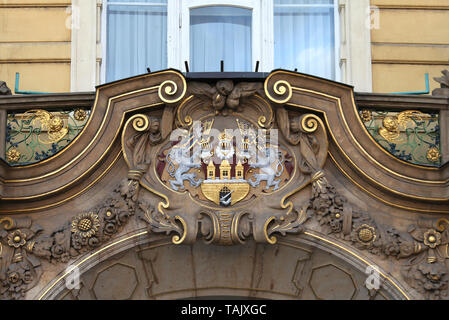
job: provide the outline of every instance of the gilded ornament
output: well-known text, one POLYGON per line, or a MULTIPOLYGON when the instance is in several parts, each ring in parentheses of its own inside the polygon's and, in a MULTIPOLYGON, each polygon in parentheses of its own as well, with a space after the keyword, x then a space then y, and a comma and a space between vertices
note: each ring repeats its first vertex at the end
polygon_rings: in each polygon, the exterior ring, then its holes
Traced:
POLYGON ((438 162, 440 158, 440 153, 437 147, 431 147, 427 152, 427 159, 432 162, 438 162))
POLYGON ((433 249, 437 246, 441 244, 441 233, 440 233, 435 230, 431 229, 428 230, 428 231, 424 233, 424 244, 433 249))
POLYGON ((372 120, 372 114, 370 110, 366 110, 366 109, 361 111, 361 117, 364 122, 367 122, 372 120))
POLYGON ((71 228, 71 232, 76 234, 84 238, 89 238, 93 236, 97 231, 100 225, 99 219, 98 215, 92 212, 84 213, 75 217, 72 221, 71 228))
POLYGON ((53 116, 50 120, 49 123, 49 130, 52 132, 58 132, 62 129, 64 124, 62 119, 61 118, 57 116, 53 116))
POLYGON ((396 117, 388 116, 384 118, 382 122, 383 126, 382 128, 379 128, 379 133, 383 138, 389 142, 393 142, 397 139, 399 138, 400 134, 398 121, 396 117))
POLYGON ((75 120, 79 121, 83 121, 85 120, 87 116, 87 112, 85 110, 81 109, 76 109, 74 112, 74 116, 75 120))
POLYGON ((265 87, 265 92, 269 98, 273 101, 277 103, 285 103, 291 99, 293 92, 291 85, 286 81, 284 80, 279 80, 274 83, 273 87, 273 91, 274 93, 277 97, 276 98, 270 95, 268 91, 267 92, 267 87, 265 87))
POLYGON ((425 115, 419 111, 413 110, 408 110, 400 113, 396 116, 386 116, 382 122, 383 128, 379 128, 379 133, 383 138, 389 142, 397 142, 400 136, 400 129, 405 130, 409 122, 416 127, 416 125, 413 120, 423 121, 422 120, 425 115))
POLYGON ((15 231, 9 234, 7 238, 8 240, 7 242, 9 246, 13 247, 18 248, 25 245, 26 243, 26 234, 22 233, 21 230, 15 230, 15 231))
POLYGON ((6 154, 7 160, 7 161, 11 163, 18 162, 20 159, 21 154, 20 153, 16 148, 11 148, 11 150, 10 148, 6 154))
POLYGON ((383 119, 382 123, 385 129, 386 128, 388 131, 393 132, 394 132, 398 130, 399 123, 397 118, 396 117, 388 116, 383 119))
POLYGON ((310 114, 305 114, 301 119, 301 128, 304 132, 308 133, 312 133, 316 131, 318 129, 318 125, 319 119, 317 116, 310 114))
POLYGON ((46 136, 41 134, 38 137, 39 142, 43 144, 50 144, 55 143, 62 139, 68 132, 68 128, 64 126, 64 121, 58 116, 53 115, 45 110, 35 109, 37 110, 30 110, 25 113, 26 117, 32 118, 32 125, 36 127, 40 127, 42 132, 47 132, 46 136))
POLYGON ((357 229, 356 233, 359 241, 365 244, 375 241, 376 235, 374 227, 364 224, 357 228, 357 229))

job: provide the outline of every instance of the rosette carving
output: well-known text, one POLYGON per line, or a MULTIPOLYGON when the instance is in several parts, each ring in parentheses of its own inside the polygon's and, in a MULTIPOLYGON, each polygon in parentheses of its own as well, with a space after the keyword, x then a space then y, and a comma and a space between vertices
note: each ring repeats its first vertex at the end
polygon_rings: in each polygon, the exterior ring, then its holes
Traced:
POLYGON ((0 297, 3 299, 22 299, 27 291, 36 285, 42 273, 40 261, 33 256, 32 252, 35 245, 37 236, 41 233, 42 229, 39 225, 33 224, 30 218, 23 218, 15 219, 8 217, 0 218, 1 227, 0 232, 1 261, 0 276, 1 283, 0 290, 0 297))

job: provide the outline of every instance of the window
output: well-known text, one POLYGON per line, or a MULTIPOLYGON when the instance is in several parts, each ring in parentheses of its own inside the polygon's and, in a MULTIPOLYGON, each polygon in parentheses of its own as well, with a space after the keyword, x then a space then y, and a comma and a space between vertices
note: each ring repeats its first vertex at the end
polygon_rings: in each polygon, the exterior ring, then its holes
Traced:
POLYGON ((190 69, 195 72, 216 71, 221 60, 227 62, 224 66, 224 71, 251 71, 252 67, 251 58, 251 21, 252 15, 251 10, 242 8, 227 6, 209 6, 190 9, 190 69))
MULTIPOLYGON (((371 83, 370 30, 363 25, 365 12, 369 5, 369 0, 350 1, 326 0, 103 0, 100 44, 102 49, 101 58, 97 57, 101 67, 99 83, 103 83, 147 72, 148 67, 153 71, 169 68, 185 71, 184 61, 188 61, 190 71, 220 72, 220 60, 224 60, 224 71, 254 71, 259 60, 259 71, 268 72, 276 68, 293 70, 355 85, 357 90, 370 91, 371 83)), ((79 67, 79 75, 84 74, 81 60, 73 63, 73 71, 79 67)), ((81 30, 76 40, 75 47, 84 45, 81 30)), ((89 52, 93 50, 94 44, 90 44, 89 52)))
MULTIPOLYGON (((181 50, 173 50, 168 52, 174 53, 169 57, 169 64, 184 70, 184 60, 189 62, 190 72, 220 72, 220 60, 224 61, 224 71, 253 71, 256 61, 261 60, 261 39, 260 24, 261 0, 180 0, 178 10, 180 20, 178 29, 169 28, 169 37, 174 40, 171 45, 181 50)), ((176 12, 175 5, 172 12, 176 12)))
POLYGON ((148 67, 155 70, 158 70, 167 68, 167 0, 107 0, 105 4, 107 24, 107 34, 105 46, 106 48, 106 71, 105 80, 108 82, 144 73, 148 67))
POLYGON ((274 67, 292 70, 297 68, 300 72, 336 80, 336 37, 335 18, 336 12, 334 0, 274 0, 274 67))

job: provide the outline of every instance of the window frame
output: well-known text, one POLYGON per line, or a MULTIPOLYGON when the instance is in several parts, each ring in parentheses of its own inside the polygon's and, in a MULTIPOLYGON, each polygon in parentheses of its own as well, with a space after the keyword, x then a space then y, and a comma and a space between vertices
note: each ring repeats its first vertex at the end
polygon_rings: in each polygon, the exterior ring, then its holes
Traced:
MULTIPOLYGON (((293 5, 289 4, 284 6, 303 8, 313 8, 326 7, 333 8, 334 18, 334 57, 335 77, 334 81, 341 81, 340 51, 340 33, 341 35, 340 27, 339 0, 333 0, 333 4, 295 4, 293 5)), ((271 71, 274 67, 274 34, 273 39, 272 49, 273 53, 272 66, 269 71, 271 71)), ((274 18, 274 5, 272 11, 272 17, 274 18)), ((274 30, 274 20, 271 25, 272 25, 274 30)), ((273 0, 271 3, 275 2, 273 0)), ((302 71, 298 70, 300 72, 302 71)))
MULTIPOLYGON (((252 53, 251 60, 251 72, 255 67, 256 61, 262 59, 261 50, 261 36, 255 31, 260 29, 260 14, 261 10, 260 5, 260 1, 256 0, 189 0, 187 1, 181 1, 181 5, 177 14, 180 18, 178 31, 177 29, 176 31, 173 24, 170 25, 167 37, 169 38, 178 32, 179 34, 178 50, 168 50, 172 53, 178 53, 171 57, 168 57, 168 61, 173 63, 168 65, 177 65, 179 69, 184 69, 184 61, 188 61, 190 66, 190 10, 197 8, 215 6, 225 6, 236 7, 251 10, 252 17, 251 30, 251 49, 252 53)), ((220 61, 217 61, 217 72, 220 71, 220 61)), ((223 62, 226 68, 226 61, 223 62)))
MULTIPOLYGON (((102 61, 100 69, 100 83, 102 84, 106 83, 106 77, 107 55, 107 14, 109 5, 114 6, 128 5, 133 6, 149 6, 147 7, 166 5, 161 3, 129 2, 126 0, 119 2, 108 3, 109 0, 102 0, 101 25, 101 41, 102 61)), ((168 2, 174 0, 167 0, 167 30, 169 23, 168 19, 169 13, 168 6, 168 2)), ((170 65, 167 59, 167 67, 170 65)), ((168 31, 167 36, 168 38, 168 31)))
MULTIPOLYGON (((254 8, 258 13, 258 31, 254 23, 255 16, 253 11, 252 40, 252 62, 254 71, 256 61, 260 61, 259 72, 270 72, 274 67, 274 9, 272 0, 244 0, 240 1, 234 0, 167 0, 167 67, 185 71, 184 62, 190 53, 189 46, 186 50, 182 49, 191 42, 187 39, 182 39, 181 27, 187 23, 182 16, 183 5, 189 7, 212 5, 231 5, 246 8, 254 8), (186 1, 191 3, 185 5, 186 1)), ((371 43, 370 30, 364 30, 360 22, 367 17, 366 9, 370 6, 369 0, 359 0, 358 4, 346 0, 334 0, 335 54, 336 81, 344 82, 354 86, 357 91, 372 92, 372 84, 371 43)), ((85 49, 97 51, 97 61, 100 66, 97 70, 92 71, 97 74, 97 84, 105 84, 106 66, 106 51, 107 5, 107 0, 97 0, 102 13, 97 15, 97 21, 93 21, 100 30, 97 35, 98 43, 87 44, 82 38, 83 32, 72 33, 72 44, 79 50, 85 49)), ((78 70, 81 63, 72 58, 72 72, 82 77, 85 73, 78 70)), ((88 32, 97 28, 89 24, 82 24, 81 28, 88 32)), ((80 16, 88 15, 87 9, 81 8, 80 16)), ((73 85, 71 91, 77 91, 78 85, 73 85)), ((79 79, 77 83, 83 83, 79 79)))

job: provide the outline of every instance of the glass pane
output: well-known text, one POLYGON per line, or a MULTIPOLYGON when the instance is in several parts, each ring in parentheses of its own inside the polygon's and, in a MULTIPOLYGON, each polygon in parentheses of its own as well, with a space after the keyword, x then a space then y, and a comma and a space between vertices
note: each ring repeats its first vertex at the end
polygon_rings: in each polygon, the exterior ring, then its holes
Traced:
POLYGON ((192 9, 190 11, 190 59, 191 71, 198 72, 215 72, 220 71, 220 60, 224 60, 224 71, 251 71, 251 32, 252 14, 251 10, 228 6, 211 6, 192 9))
POLYGON ((335 80, 336 76, 335 55, 335 43, 334 0, 274 0, 274 54, 275 58, 274 62, 275 68, 281 68, 291 70, 297 68, 299 72, 310 74, 326 78, 335 80))
POLYGON ((107 20, 107 52, 106 81, 108 82, 144 73, 145 73, 148 66, 153 71, 164 69, 167 67, 167 9, 166 0, 142 0, 126 1, 128 5, 122 5, 124 1, 108 1, 107 20), (114 4, 114 2, 118 2, 121 4, 114 4))

